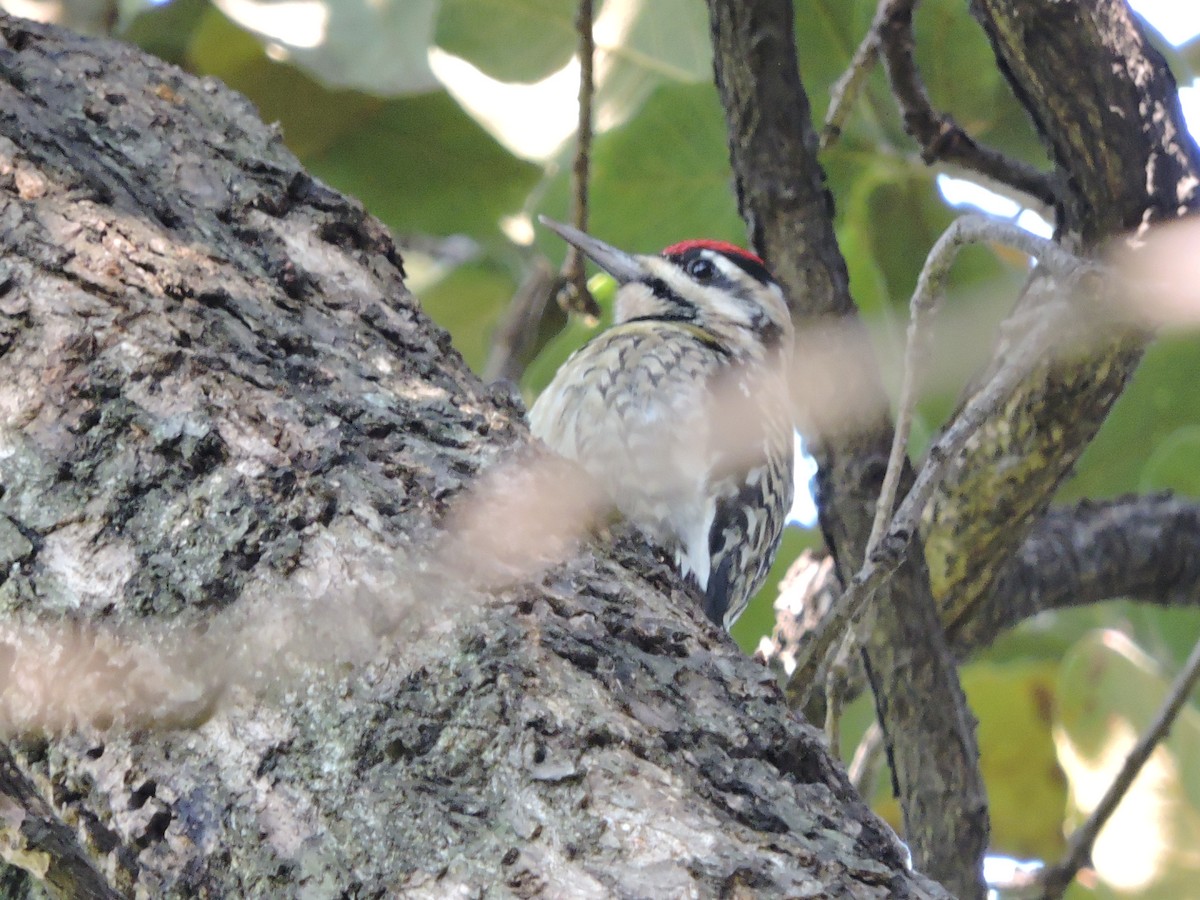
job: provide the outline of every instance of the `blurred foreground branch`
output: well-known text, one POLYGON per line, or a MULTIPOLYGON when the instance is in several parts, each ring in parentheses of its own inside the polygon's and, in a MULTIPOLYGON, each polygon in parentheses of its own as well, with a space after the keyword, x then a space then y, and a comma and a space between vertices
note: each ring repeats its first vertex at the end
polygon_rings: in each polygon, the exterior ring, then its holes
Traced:
MULTIPOLYGON (((791 301, 798 334, 833 329, 852 334, 858 329, 845 266, 834 234, 830 201, 816 156, 818 141, 796 59, 794 11, 790 2, 745 4, 731 0, 709 0, 717 85, 725 112, 739 206, 754 246, 765 259, 791 301)), ((988 833, 986 798, 979 768, 974 728, 930 590, 919 533, 914 530, 895 560, 886 595, 880 597, 864 627, 872 683, 904 815, 905 835, 916 864, 961 897, 983 897, 982 860, 988 833)), ((892 436, 886 400, 872 356, 860 355, 840 371, 834 396, 869 397, 850 429, 819 418, 801 424, 818 464, 816 485, 822 528, 841 576, 847 583, 864 563, 874 510, 892 436)), ((912 470, 905 466, 903 490, 911 484, 912 470)))
POLYGON ((520 503, 545 472, 527 443, 520 405, 475 380, 408 293, 390 232, 355 203, 309 177, 241 96, 112 42, 92 41, 0 15, 0 171, 16 174, 0 180, 0 483, 0 529, 7 736, 15 777, 0 785, 11 854, 4 882, 21 896, 82 892, 56 876, 80 858, 97 873, 92 896, 273 896, 303 893, 427 896, 492 893, 714 895, 744 892, 945 898, 942 888, 910 870, 892 832, 867 810, 814 731, 785 708, 769 675, 710 626, 675 574, 634 535, 598 553, 582 531, 557 531, 583 493, 554 488, 550 510, 523 521, 520 503), (56 820, 71 834, 60 850, 17 841, 16 828, 56 820))

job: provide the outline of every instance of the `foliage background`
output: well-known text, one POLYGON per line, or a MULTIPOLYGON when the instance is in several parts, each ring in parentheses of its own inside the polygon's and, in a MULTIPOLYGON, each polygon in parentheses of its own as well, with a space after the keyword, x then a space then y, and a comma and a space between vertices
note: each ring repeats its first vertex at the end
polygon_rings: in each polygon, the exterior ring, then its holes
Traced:
MULTIPOLYGON (((361 201, 394 230, 403 246, 412 288, 477 372, 486 361, 491 333, 536 254, 560 263, 565 247, 531 224, 539 213, 566 219, 576 83, 574 0, 296 0, 272 4, 237 0, 174 0, 158 7, 128 0, 119 8, 114 33, 194 72, 216 76, 249 97, 311 172, 361 201)), ((1063 847, 1063 830, 1096 800, 1123 751, 1146 722, 1200 628, 1200 612, 1160 610, 1115 603, 1041 618, 1022 627, 963 668, 964 681, 976 716, 992 807, 995 853, 1039 859, 1053 859, 1063 847)), ((689 236, 745 240, 731 191, 722 112, 712 83, 707 14, 700 0, 604 0, 596 3, 597 83, 591 231, 616 245, 645 252, 689 236)), ((857 102, 840 140, 823 154, 854 295, 873 334, 888 382, 895 385, 907 303, 925 253, 954 215, 903 129, 881 73, 875 72, 857 102)), ((1063 493, 1073 499, 1167 489, 1200 496, 1200 395, 1194 388, 1200 341, 1175 334, 1156 345, 1063 493)), ((1096 895, 1183 896, 1200 870, 1194 849, 1200 830, 1200 710, 1189 708, 1097 845, 1096 895)), ((1034 132, 995 66, 987 43, 960 0, 925 0, 916 23, 919 57, 932 97, 974 136, 1034 165, 1048 165, 1034 132)), ((957 267, 931 389, 923 400, 914 456, 949 413, 1024 278, 1024 259, 974 250, 957 267)), ((874 0, 795 0, 801 71, 818 119, 874 13, 874 0)), ((520 385, 530 398, 589 331, 574 321, 544 347, 520 385)), ((734 634, 748 650, 771 625, 772 580, 734 634)), ((1175 50, 1160 40, 1181 85, 1189 83, 1200 60, 1200 41, 1175 50)), ((796 527, 789 532, 775 575, 819 535, 796 527)), ((847 716, 846 755, 868 723, 870 705, 861 701, 847 716)), ((882 777, 875 805, 894 821, 899 819, 882 777)))

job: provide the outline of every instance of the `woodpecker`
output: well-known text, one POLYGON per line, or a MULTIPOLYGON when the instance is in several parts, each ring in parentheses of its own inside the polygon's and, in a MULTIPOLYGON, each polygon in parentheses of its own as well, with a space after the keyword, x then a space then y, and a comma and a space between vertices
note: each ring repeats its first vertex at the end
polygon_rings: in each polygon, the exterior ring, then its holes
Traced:
POLYGON ((782 290, 756 255, 723 241, 695 240, 674 244, 657 255, 630 255, 574 228, 542 217, 542 223, 579 249, 617 281, 614 324, 575 352, 561 367, 528 413, 532 432, 557 453, 578 463, 596 482, 619 513, 672 554, 680 572, 704 594, 704 612, 716 624, 729 629, 764 580, 776 554, 793 493, 793 424, 786 377, 794 333, 782 290))

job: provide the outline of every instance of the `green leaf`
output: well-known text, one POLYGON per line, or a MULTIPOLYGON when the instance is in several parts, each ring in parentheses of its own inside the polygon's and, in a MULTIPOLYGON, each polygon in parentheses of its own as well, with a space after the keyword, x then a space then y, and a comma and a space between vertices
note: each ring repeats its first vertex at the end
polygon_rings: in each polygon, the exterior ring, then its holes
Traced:
POLYGON ((432 284, 419 290, 419 296, 423 309, 439 324, 451 333, 454 345, 474 371, 480 372, 487 358, 492 332, 511 300, 517 286, 508 269, 491 261, 478 261, 458 266, 432 284))
POLYGON ((286 143, 315 175, 361 200, 370 211, 396 229, 442 235, 463 233, 485 240, 500 240, 498 221, 503 215, 517 211, 540 175, 540 168, 517 160, 468 117, 445 92, 383 100, 360 92, 328 89, 294 67, 269 60, 255 39, 214 11, 205 18, 192 43, 189 58, 194 70, 219 77, 254 102, 265 120, 280 122, 286 143))
MULTIPOLYGON (((708 84, 694 85, 666 85, 657 90, 637 117, 625 125, 597 137, 593 150, 592 209, 589 231, 610 243, 633 252, 654 252, 678 240, 693 237, 707 237, 745 243, 744 226, 736 212, 727 157, 723 116, 714 87, 708 84)), ((563 171, 553 180, 538 210, 562 220, 568 208, 568 177, 563 171)), ((538 243, 552 260, 561 258, 565 249, 560 239, 539 228, 538 243)))
POLYGON ((205 16, 211 13, 211 7, 206 0, 178 0, 159 6, 151 6, 143 0, 134 0, 130 3, 122 3, 119 35, 121 39, 137 45, 143 49, 169 62, 177 64, 183 63, 196 30, 200 28, 205 16))
POLYGON ((445 92, 388 101, 352 129, 345 129, 337 140, 307 162, 314 173, 337 187, 362 199, 370 211, 398 230, 443 235, 462 233, 486 239, 500 239, 499 219, 519 209, 541 170, 518 160, 497 144, 445 92))
POLYGON ((978 663, 967 666, 961 676, 970 707, 980 721, 977 735, 981 755, 980 764, 987 788, 992 825, 990 851, 1022 858, 1055 859, 1063 850, 1062 818, 1066 794, 1066 779, 1057 762, 1051 728, 1057 664, 1049 662, 1002 663, 978 663))
POLYGON ((1147 492, 1169 489, 1200 497, 1200 425, 1184 425, 1168 435, 1153 449, 1144 465, 1140 481, 1140 490, 1147 492))
POLYGON ((328 89, 296 67, 269 60, 256 38, 210 7, 194 33, 187 55, 187 64, 194 72, 218 77, 231 87, 245 94, 257 107, 264 121, 280 123, 286 144, 304 163, 325 149, 343 133, 357 130, 375 114, 382 103, 378 99, 358 92, 328 89))
POLYGON ((709 19, 703 5, 686 0, 642 0, 636 3, 605 6, 597 23, 609 26, 617 40, 607 40, 603 28, 598 38, 597 45, 627 65, 658 74, 666 79, 685 83, 710 80, 712 75, 709 19), (619 13, 610 17, 611 12, 619 13))
MULTIPOLYGON (((1196 834, 1200 834, 1200 772, 1193 762, 1200 757, 1200 712, 1189 703, 1181 712, 1168 738, 1158 747, 1099 836, 1091 858, 1100 882, 1090 897, 1136 896, 1152 900, 1191 896, 1200 874, 1200 862, 1195 853, 1196 834)), ((1145 653, 1120 633, 1109 630, 1088 634, 1064 659, 1057 692, 1058 759, 1070 782, 1069 811, 1072 827, 1090 812, 1110 783, 1133 744, 1145 730, 1166 695, 1168 679, 1145 653)))
MULTIPOLYGON (((690 0, 622 0, 602 5, 595 20, 595 92, 593 100, 593 124, 597 134, 628 121, 659 85, 711 81, 711 69, 707 19, 703 5, 690 0)), ((533 85, 503 84, 480 84, 454 67, 438 68, 448 89, 479 122, 509 146, 520 146, 539 158, 554 151, 544 145, 566 133, 575 126, 574 85, 570 85, 571 103, 564 100, 561 81, 533 85), (540 119, 536 141, 516 129, 533 127, 522 123, 521 111, 536 110, 540 119)), ((526 59, 528 34, 513 48, 482 43, 473 60, 496 74, 531 77, 545 66, 544 49, 558 42, 542 27, 535 31, 534 60, 526 59), (516 66, 531 62, 529 71, 517 71, 516 66), (489 54, 480 57, 485 45, 489 54)), ((477 5, 459 0, 474 15, 477 5)), ((568 21, 560 18, 553 20, 560 25, 568 21)), ((556 33, 562 29, 557 25, 549 30, 556 33)), ((522 8, 533 0, 522 0, 522 8)), ((539 6, 552 0, 538 0, 539 6)))
MULTIPOLYGON (((253 35, 210 6, 206 6, 206 11, 192 37, 187 53, 188 67, 198 74, 213 75, 225 81, 229 86, 241 89, 236 83, 244 70, 268 61, 261 44, 253 35)), ((288 67, 287 72, 299 72, 288 67)), ((249 83, 250 78, 241 78, 249 83)))
POLYGON ((1196 37, 1174 49, 1175 53, 1181 61, 1181 65, 1177 69, 1173 61, 1172 66, 1176 79, 1181 85, 1186 84, 1189 78, 1195 78, 1200 71, 1200 37, 1196 37))
POLYGON ((596 68, 599 75, 595 100, 596 121, 618 123, 628 121, 660 85, 707 83, 712 79, 711 49, 708 18, 704 5, 693 0, 633 0, 633 2, 605 4, 596 20, 597 45, 596 68))
POLYGON ((437 19, 435 40, 438 46, 450 53, 462 57, 493 78, 511 82, 533 82, 559 69, 571 58, 578 42, 574 21, 577 7, 576 0, 442 0, 437 19))
POLYGON ((438 0, 310 0, 304 3, 238 3, 225 1, 218 5, 237 24, 274 48, 275 59, 285 59, 329 87, 354 89, 384 95, 416 93, 437 88, 437 82, 428 66, 428 48, 432 44, 438 0))
POLYGON ((1106 497, 1149 487, 1172 487, 1200 497, 1195 455, 1188 466, 1188 448, 1194 446, 1194 426, 1200 419, 1200 393, 1195 390, 1196 359, 1200 357, 1200 337, 1168 336, 1154 343, 1097 436, 1080 459, 1075 476, 1063 490, 1066 497, 1106 497))
POLYGON ((1160 608, 1140 603, 1124 602, 1119 605, 1118 610, 1110 610, 1108 624, 1113 625, 1116 618, 1114 612, 1124 620, 1125 629, 1131 634, 1133 640, 1156 660, 1166 665, 1178 668, 1182 666, 1200 634, 1200 608, 1160 608))
MULTIPOLYGON (((804 86, 812 107, 813 120, 819 128, 825 117, 830 98, 830 90, 848 67, 859 44, 868 31, 877 5, 871 0, 798 0, 795 4, 795 33, 798 61, 804 86)), ((853 110, 852 122, 865 123, 878 137, 878 91, 874 90, 859 97, 860 101, 853 110)), ((894 105, 888 97, 886 109, 889 114, 894 105)))

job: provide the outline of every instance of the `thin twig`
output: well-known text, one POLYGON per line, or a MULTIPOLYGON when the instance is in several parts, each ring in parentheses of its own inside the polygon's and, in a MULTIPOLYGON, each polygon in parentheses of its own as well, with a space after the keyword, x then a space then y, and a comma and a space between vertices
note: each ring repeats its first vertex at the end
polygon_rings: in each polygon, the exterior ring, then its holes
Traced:
MULTIPOLYGON (((980 391, 973 396, 929 450, 928 457, 908 493, 861 568, 805 647, 798 652, 796 665, 786 689, 790 703, 803 706, 835 644, 860 620, 873 593, 900 568, 903 554, 933 492, 960 451, 988 418, 998 411, 1034 368, 1043 364, 1053 347, 1059 344, 1070 323, 1071 310, 1060 307, 1045 306, 1031 312, 1032 320, 1026 341, 980 391)), ((971 214, 957 219, 936 243, 918 281, 917 292, 942 292, 955 256, 962 247, 982 241, 1002 242, 1036 258, 1047 270, 1070 281, 1091 270, 1088 264, 1053 243, 1006 223, 971 214)), ((905 447, 898 430, 889 462, 889 474, 902 464, 905 447)), ((877 509, 891 509, 896 488, 892 485, 890 498, 882 495, 877 509)), ((936 300, 913 297, 923 307, 936 306, 936 300)))
POLYGON ((857 48, 847 69, 837 80, 830 91, 830 101, 820 137, 820 149, 825 150, 835 144, 840 137, 851 108, 868 76, 879 59, 880 43, 879 33, 885 9, 889 0, 881 0, 872 24, 857 48))
POLYGON ((1053 208, 1058 200, 1057 184, 1052 176, 996 150, 979 144, 949 116, 934 109, 916 64, 914 52, 913 15, 918 0, 883 0, 879 33, 882 56, 894 96, 902 112, 905 129, 921 146, 922 158, 928 163, 943 161, 957 164, 1007 185, 1053 208))
POLYGON ((1200 640, 1192 650, 1183 668, 1172 685, 1167 697, 1152 723, 1126 758, 1121 769, 1088 819, 1072 836, 1062 860, 1044 871, 1040 879, 1043 900, 1056 900, 1063 895, 1078 871, 1088 860, 1098 834, 1111 816, 1158 745, 1167 735, 1172 725, 1200 678, 1200 640))
MULTIPOLYGON (((581 71, 578 98, 578 117, 575 154, 572 169, 571 184, 572 198, 571 223, 581 231, 587 232, 589 213, 589 188, 590 154, 593 133, 592 121, 594 86, 593 0, 579 0, 576 25, 579 36, 579 55, 581 71)), ((587 287, 585 255, 572 244, 568 249, 562 271, 567 283, 565 294, 560 292, 560 302, 568 309, 596 318, 600 315, 600 309, 587 287)))
POLYGON ((986 241, 995 241, 1015 248, 1037 259, 1052 272, 1067 276, 1079 269, 1081 262, 1051 241, 1037 237, 1013 225, 977 215, 966 215, 955 220, 934 245, 920 274, 910 302, 910 314, 902 382, 891 451, 867 549, 867 558, 873 553, 886 528, 893 509, 909 441, 923 365, 929 357, 932 331, 929 327, 941 303, 950 271, 959 251, 965 246, 986 241))
POLYGON ((869 802, 874 792, 874 782, 879 766, 880 757, 884 748, 883 731, 877 719, 867 728, 859 742, 847 770, 851 782, 860 795, 869 802))
MULTIPOLYGON (((560 272, 557 276, 539 260, 535 261, 516 293, 500 325, 494 333, 484 373, 485 381, 518 381, 527 366, 544 344, 548 332, 557 332, 562 326, 564 312, 576 312, 595 320, 602 312, 588 289, 584 254, 570 244, 560 272)), ((576 22, 579 39, 580 79, 578 95, 578 116, 575 153, 571 173, 571 223, 586 233, 589 216, 589 188, 594 82, 593 0, 579 0, 576 22)))
POLYGON ((532 261, 526 274, 493 334, 488 358, 485 364, 482 377, 489 383, 500 381, 518 382, 529 364, 544 344, 548 332, 557 332, 566 322, 565 312, 551 300, 558 294, 563 278, 543 257, 536 256, 532 261))
POLYGON ((843 706, 845 677, 844 666, 840 666, 836 663, 828 668, 826 679, 825 692, 826 706, 825 732, 830 754, 835 758, 841 758, 840 722, 843 706))

